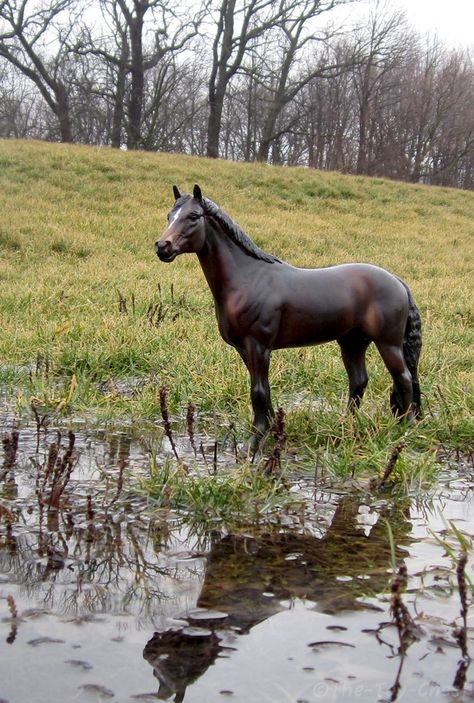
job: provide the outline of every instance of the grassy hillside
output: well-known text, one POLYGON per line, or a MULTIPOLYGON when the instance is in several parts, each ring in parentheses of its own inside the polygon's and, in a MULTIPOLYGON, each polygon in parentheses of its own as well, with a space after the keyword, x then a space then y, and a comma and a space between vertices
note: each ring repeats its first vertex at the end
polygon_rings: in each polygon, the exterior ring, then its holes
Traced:
MULTIPOLYGON (((313 171, 224 162, 167 154, 127 153, 106 149, 0 140, 0 335, 1 383, 22 382, 23 400, 33 394, 43 406, 58 411, 140 419, 158 417, 157 388, 163 384, 168 388, 172 413, 183 413, 191 400, 201 415, 210 414, 217 424, 244 426, 249 417, 247 376, 235 352, 221 341, 214 321, 212 300, 195 256, 183 256, 169 266, 158 262, 152 245, 164 228, 166 214, 172 204, 172 183, 189 192, 195 182, 240 224, 261 247, 297 265, 317 267, 347 261, 370 261, 394 271, 409 284, 424 318, 424 344, 420 370, 427 418, 417 428, 415 443, 431 446, 443 441, 466 449, 472 439, 473 329, 474 193, 313 171)), ((327 450, 349 432, 354 450, 354 426, 344 413, 346 379, 336 345, 274 353, 271 374, 274 403, 287 409, 290 442, 327 450)), ((370 384, 363 411, 356 421, 369 442, 383 420, 390 443, 397 432, 389 418, 388 399, 389 379, 374 351, 369 354, 370 384)))

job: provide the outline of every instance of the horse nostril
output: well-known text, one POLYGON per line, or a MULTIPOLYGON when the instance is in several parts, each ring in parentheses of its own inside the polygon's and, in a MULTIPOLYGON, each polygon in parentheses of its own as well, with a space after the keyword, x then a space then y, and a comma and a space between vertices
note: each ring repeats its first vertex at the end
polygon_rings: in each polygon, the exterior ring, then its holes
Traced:
POLYGON ((156 253, 158 257, 161 261, 169 262, 173 261, 177 254, 174 248, 173 242, 168 239, 163 240, 159 240, 155 243, 155 247, 156 253))
POLYGON ((168 253, 171 247, 171 243, 167 240, 163 241, 160 240, 155 243, 155 249, 157 254, 164 254, 168 253))

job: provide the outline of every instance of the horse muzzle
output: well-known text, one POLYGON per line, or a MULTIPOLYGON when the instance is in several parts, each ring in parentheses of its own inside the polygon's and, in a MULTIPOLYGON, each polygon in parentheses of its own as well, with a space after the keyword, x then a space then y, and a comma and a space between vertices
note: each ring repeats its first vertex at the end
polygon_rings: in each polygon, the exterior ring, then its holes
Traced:
POLYGON ((170 263, 176 258, 177 254, 176 250, 174 250, 172 243, 168 240, 161 241, 160 240, 155 243, 155 250, 157 254, 159 259, 163 262, 170 263))

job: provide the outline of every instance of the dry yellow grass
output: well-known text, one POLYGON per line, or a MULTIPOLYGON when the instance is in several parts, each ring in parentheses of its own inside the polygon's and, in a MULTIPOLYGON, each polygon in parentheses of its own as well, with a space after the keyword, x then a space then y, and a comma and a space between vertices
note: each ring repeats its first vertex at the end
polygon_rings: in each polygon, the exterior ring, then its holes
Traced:
MULTIPOLYGON (((176 182, 184 193, 195 183, 237 221, 261 247, 297 265, 315 267, 347 261, 370 261, 397 273, 408 283, 420 308, 424 323, 424 344, 421 363, 422 387, 433 418, 450 404, 454 423, 462 424, 464 437, 471 410, 469 395, 473 388, 473 329, 474 193, 314 171, 218 161, 179 155, 124 152, 98 148, 0 140, 0 352, 6 379, 12 368, 34 363, 38 354, 49 357, 54 372, 68 379, 75 374, 79 384, 73 397, 78 407, 105 406, 138 416, 152 412, 155 383, 167 384, 173 406, 181 408, 190 399, 203 409, 248 416, 247 377, 235 353, 221 341, 213 318, 212 300, 195 256, 183 256, 170 266, 158 263, 152 245, 165 226, 165 215, 173 202, 171 186, 176 182), (121 399, 97 395, 97 381, 130 376, 156 379, 125 407, 121 399), (167 314, 158 328, 147 321, 148 306, 161 303, 167 314), (126 312, 119 313, 119 293, 126 299, 126 312)), ((322 348, 286 351, 274 355, 271 378, 276 401, 295 405, 297 398, 317 395, 344 398, 347 382, 334 344, 322 348)), ((370 360, 376 398, 390 383, 374 354, 370 360)))

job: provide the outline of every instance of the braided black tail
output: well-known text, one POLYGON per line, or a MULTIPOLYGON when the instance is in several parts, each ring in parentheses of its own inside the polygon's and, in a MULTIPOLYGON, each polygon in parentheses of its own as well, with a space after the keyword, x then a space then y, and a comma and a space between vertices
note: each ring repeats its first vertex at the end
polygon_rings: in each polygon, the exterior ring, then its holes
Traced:
POLYGON ((412 377, 413 400, 412 401, 414 414, 417 419, 421 418, 422 413, 421 406, 421 395, 418 377, 418 364, 422 343, 422 333, 421 316, 410 291, 407 285, 402 281, 407 291, 409 304, 408 317, 405 332, 405 338, 403 344, 403 352, 406 363, 412 377))

